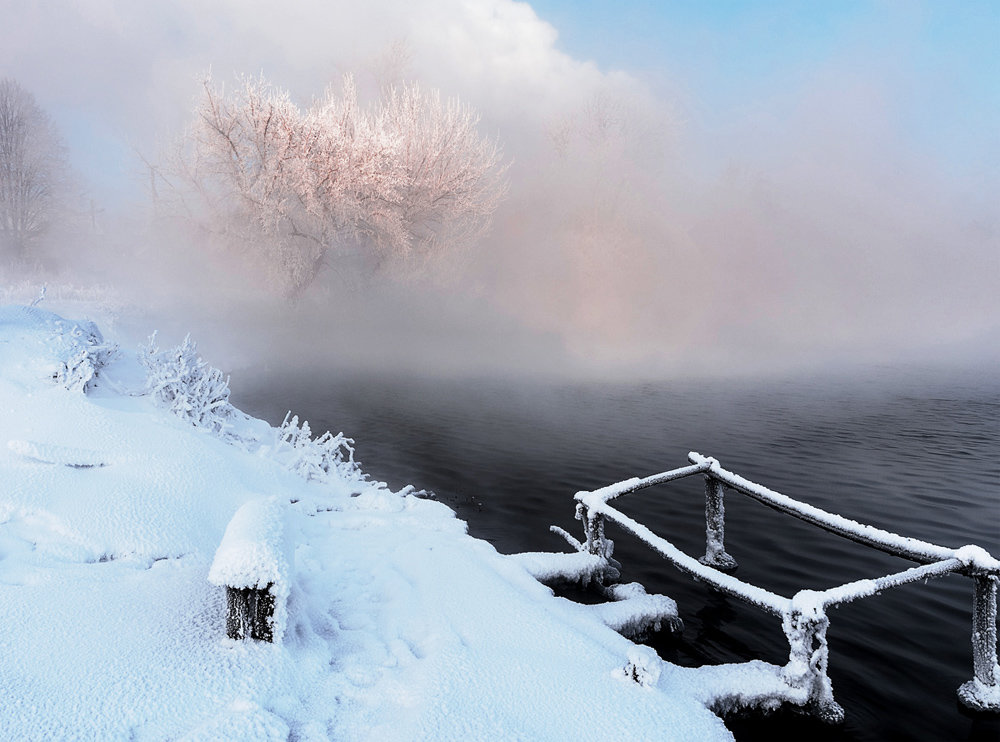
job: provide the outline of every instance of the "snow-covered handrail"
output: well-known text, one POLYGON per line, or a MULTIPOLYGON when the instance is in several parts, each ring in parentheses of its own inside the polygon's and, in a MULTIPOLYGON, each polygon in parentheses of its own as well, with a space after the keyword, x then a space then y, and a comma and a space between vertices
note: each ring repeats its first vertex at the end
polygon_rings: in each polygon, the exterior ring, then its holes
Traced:
POLYGON ((637 491, 641 489, 672 481, 703 472, 708 470, 715 461, 713 458, 702 462, 642 478, 633 478, 586 493, 590 497, 598 499, 605 503, 620 496, 637 491))
POLYGON ((861 523, 796 500, 726 470, 714 459, 692 451, 688 456, 691 465, 643 478, 632 478, 591 491, 576 492, 577 517, 584 525, 586 551, 608 559, 614 546, 604 533, 605 520, 610 520, 640 539, 684 572, 718 590, 780 617, 790 645, 790 660, 781 673, 796 697, 801 697, 809 708, 825 719, 839 722, 844 712, 834 700, 826 669, 828 652, 825 636, 829 621, 826 609, 877 594, 887 589, 955 572, 973 578, 973 679, 958 688, 959 699, 968 707, 979 710, 1000 711, 1000 666, 997 661, 997 587, 1000 580, 1000 562, 978 545, 950 548, 907 537, 861 523), (821 528, 872 548, 917 562, 921 565, 878 578, 859 580, 821 591, 801 590, 789 599, 726 574, 736 569, 737 561, 724 550, 724 492, 727 487, 821 528), (625 494, 699 473, 704 474, 706 489, 706 554, 697 560, 646 527, 609 505, 610 501, 625 494))
POLYGON ((579 500, 586 510, 590 519, 601 517, 612 521, 630 532, 670 561, 681 570, 723 592, 751 603, 770 613, 780 617, 789 610, 791 603, 790 599, 756 586, 751 585, 705 564, 683 552, 667 540, 653 533, 649 528, 609 506, 599 498, 590 498, 584 497, 579 500))
POLYGON ((887 589, 960 571, 963 565, 960 559, 948 559, 941 561, 908 569, 900 572, 874 579, 862 579, 815 593, 824 608, 838 606, 878 594, 887 589))
MULTIPOLYGON (((937 545, 897 534, 852 520, 799 501, 744 478, 721 467, 718 461, 692 451, 687 457, 694 465, 707 466, 707 475, 729 487, 769 506, 843 537, 885 552, 923 563, 927 563, 956 558, 958 550, 937 545)), ((973 569, 988 572, 1000 573, 1000 563, 984 552, 986 560, 968 565, 973 569)))

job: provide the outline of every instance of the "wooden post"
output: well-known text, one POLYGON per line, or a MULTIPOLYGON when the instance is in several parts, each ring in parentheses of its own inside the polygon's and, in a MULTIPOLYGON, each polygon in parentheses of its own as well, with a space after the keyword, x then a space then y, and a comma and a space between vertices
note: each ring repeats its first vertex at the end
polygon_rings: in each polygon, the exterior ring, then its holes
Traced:
POLYGON ((274 583, 269 583, 264 589, 226 587, 227 603, 226 630, 229 638, 240 640, 249 638, 269 642, 273 642, 273 620, 275 608, 275 598, 271 591, 274 583))
POLYGON ((724 537, 725 527, 724 486, 722 482, 711 476, 705 476, 706 489, 706 554, 698 560, 703 564, 727 572, 735 570, 738 566, 736 560, 725 551, 724 537))
POLYGON ((239 640, 254 640, 281 643, 287 612, 286 602, 289 592, 291 549, 286 553, 285 520, 288 501, 276 496, 248 500, 236 511, 226 528, 208 573, 208 582, 225 589, 227 598, 226 631, 228 638, 239 640))
POLYGON ((987 574, 973 575, 974 586, 972 639, 974 678, 961 686, 958 690, 959 700, 969 708, 983 711, 987 710, 1000 711, 1000 682, 997 649, 997 576, 987 574))

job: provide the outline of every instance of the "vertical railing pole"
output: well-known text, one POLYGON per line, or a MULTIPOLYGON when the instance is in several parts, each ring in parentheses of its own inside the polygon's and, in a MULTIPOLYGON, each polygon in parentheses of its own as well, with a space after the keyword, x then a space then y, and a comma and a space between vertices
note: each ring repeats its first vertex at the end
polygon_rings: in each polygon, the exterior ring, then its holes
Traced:
POLYGON ((998 666, 997 643, 997 587, 998 577, 994 575, 982 574, 973 576, 974 586, 972 640, 974 677, 959 688, 958 693, 960 701, 967 707, 978 710, 1000 710, 1000 670, 998 666))
POLYGON ((735 559, 725 551, 724 537, 725 527, 724 486, 722 482, 707 474, 705 480, 706 504, 705 508, 706 520, 706 553, 699 561, 704 564, 723 571, 731 571, 736 569, 738 565, 735 559))
POLYGON ((823 610, 812 606, 805 610, 796 606, 793 597, 793 605, 783 620, 783 628, 790 645, 789 661, 783 671, 786 682, 792 687, 804 693, 804 708, 827 723, 840 723, 844 718, 844 709, 834 700, 831 682, 827 673, 829 653, 826 637, 829 621, 823 610))
POLYGON ((614 543, 605 538, 604 523, 604 516, 600 514, 592 515, 589 509, 582 503, 578 503, 576 517, 583 522, 585 539, 584 544, 586 550, 590 553, 606 558, 611 558, 614 543))

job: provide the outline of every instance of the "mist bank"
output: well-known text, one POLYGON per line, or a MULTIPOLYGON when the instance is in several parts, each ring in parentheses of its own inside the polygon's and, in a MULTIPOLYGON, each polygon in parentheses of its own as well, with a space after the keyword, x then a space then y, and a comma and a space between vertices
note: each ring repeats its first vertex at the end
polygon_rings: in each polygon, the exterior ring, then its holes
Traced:
POLYGON ((839 39, 827 55, 729 98, 672 62, 652 76, 601 67, 563 52, 556 30, 525 4, 500 1, 479 4, 421 3, 403 13, 392 1, 351 8, 302 1, 286 14, 257 5, 241 12, 225 3, 153 3, 140 8, 82 4, 64 13, 18 7, 0 34, 0 64, 31 88, 65 130, 69 149, 94 186, 91 198, 81 197, 73 227, 53 236, 29 267, 0 266, 6 285, 25 279, 110 287, 123 301, 146 308, 149 326, 180 337, 190 331, 217 365, 296 364, 348 369, 404 369, 414 373, 621 377, 781 374, 872 364, 989 365, 1000 354, 1000 220, 996 116, 980 115, 955 88, 961 69, 926 74, 930 53, 915 19, 839 39), (480 114, 479 131, 501 143, 511 185, 486 238, 426 261, 373 272, 331 259, 306 293, 288 302, 260 271, 249 245, 221 251, 208 233, 164 219, 149 165, 190 123, 200 75, 211 69, 220 81, 262 71, 304 108, 347 71, 354 74, 362 97, 409 79, 459 97, 480 114), (81 72, 71 86, 61 71, 68 64, 81 72))

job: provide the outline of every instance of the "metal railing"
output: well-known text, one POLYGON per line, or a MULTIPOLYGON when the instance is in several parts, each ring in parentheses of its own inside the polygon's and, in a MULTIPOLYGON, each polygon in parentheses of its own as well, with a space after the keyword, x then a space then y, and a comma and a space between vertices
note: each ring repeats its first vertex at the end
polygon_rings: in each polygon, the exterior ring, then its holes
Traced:
POLYGON ((973 678, 958 689, 960 702, 975 710, 1000 711, 1000 667, 997 660, 997 586, 1000 575, 1000 562, 980 547, 972 545, 954 549, 906 537, 836 515, 778 493, 722 468, 717 460, 693 452, 688 455, 691 465, 651 476, 626 480, 597 490, 576 493, 577 517, 584 523, 585 547, 589 552, 610 559, 612 544, 605 536, 605 521, 611 521, 639 538, 682 571, 724 593, 740 599, 780 618, 790 649, 788 662, 779 672, 793 700, 827 721, 843 720, 843 709, 835 702, 828 674, 827 613, 828 608, 874 595, 886 589, 951 573, 967 576, 974 581, 972 642, 973 648, 973 678), (821 591, 801 590, 790 599, 727 574, 737 567, 736 560, 726 552, 724 496, 727 487, 820 528, 881 551, 917 562, 921 565, 874 579, 859 580, 821 591), (705 476, 706 552, 697 560, 608 503, 631 492, 698 474, 705 476))

